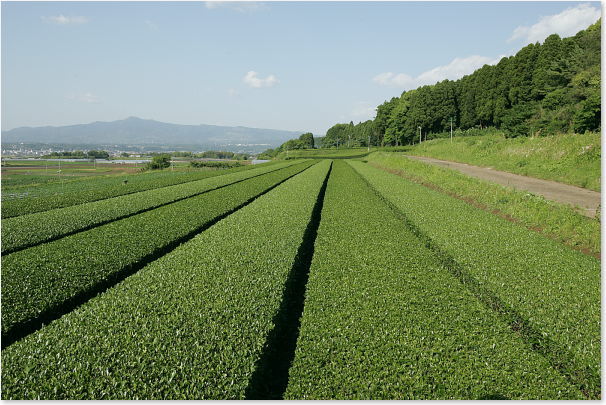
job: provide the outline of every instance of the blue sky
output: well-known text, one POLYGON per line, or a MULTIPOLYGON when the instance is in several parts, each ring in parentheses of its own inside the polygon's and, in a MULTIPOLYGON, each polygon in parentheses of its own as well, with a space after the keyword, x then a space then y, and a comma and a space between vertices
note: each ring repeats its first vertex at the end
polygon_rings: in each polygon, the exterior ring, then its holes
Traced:
POLYGON ((362 121, 373 117, 375 106, 407 89, 449 78, 454 79, 515 52, 529 42, 541 41, 553 31, 568 37, 592 23, 602 14, 600 2, 229 2, 1 2, 2 130, 23 126, 62 125, 121 119, 132 116, 182 124, 209 124, 307 131, 320 135, 336 122, 362 121))

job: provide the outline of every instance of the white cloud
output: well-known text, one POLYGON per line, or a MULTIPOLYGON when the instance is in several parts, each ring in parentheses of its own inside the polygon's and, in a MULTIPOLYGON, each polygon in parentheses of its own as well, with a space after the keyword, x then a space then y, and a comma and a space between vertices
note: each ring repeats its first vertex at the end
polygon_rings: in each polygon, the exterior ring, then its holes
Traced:
POLYGON ((95 95, 90 92, 87 92, 83 94, 74 94, 74 93, 67 95, 68 99, 77 101, 85 103, 99 103, 99 98, 95 95))
POLYGON ((208 9, 213 9, 217 8, 221 6, 223 2, 215 1, 205 1, 205 7, 208 9))
POLYGON ((271 74, 265 78, 258 77, 258 73, 254 71, 249 71, 243 79, 244 83, 253 88, 272 87, 279 82, 277 78, 272 74, 271 74))
POLYGON ((234 97, 239 95, 239 92, 235 89, 231 88, 227 90, 227 92, 230 97, 234 97))
POLYGON ((483 56, 474 55, 464 58, 456 58, 447 65, 439 66, 424 72, 416 77, 403 73, 396 74, 391 72, 380 73, 373 78, 373 82, 381 85, 399 87, 407 89, 412 89, 420 86, 437 83, 446 79, 455 80, 472 73, 486 64, 492 65, 497 63, 506 55, 501 55, 496 58, 492 58, 483 56))
POLYGON ((149 20, 145 20, 144 22, 149 29, 156 31, 158 30, 158 27, 153 21, 149 20))
POLYGON ((59 25, 65 25, 74 24, 78 25, 87 23, 89 21, 87 17, 81 16, 65 16, 61 14, 57 16, 45 16, 41 18, 47 22, 59 25))
POLYGON ((351 111, 350 115, 354 120, 359 121, 365 121, 374 118, 375 114, 375 106, 367 102, 357 102, 351 111))
POLYGON ((397 74, 390 72, 385 72, 379 74, 372 79, 375 83, 386 86, 407 87, 407 88, 414 87, 415 79, 407 74, 401 73, 397 74))
POLYGON ((207 9, 216 9, 221 7, 225 7, 242 13, 246 12, 250 12, 259 10, 268 9, 267 5, 261 2, 253 1, 206 1, 205 5, 207 9))
POLYGON ((601 16, 601 9, 588 4, 582 4, 567 9, 555 15, 541 17, 538 23, 531 26, 520 26, 515 29, 508 41, 523 40, 525 44, 537 42, 541 42, 550 35, 555 33, 563 37, 575 35, 579 31, 584 29, 598 20, 601 16))

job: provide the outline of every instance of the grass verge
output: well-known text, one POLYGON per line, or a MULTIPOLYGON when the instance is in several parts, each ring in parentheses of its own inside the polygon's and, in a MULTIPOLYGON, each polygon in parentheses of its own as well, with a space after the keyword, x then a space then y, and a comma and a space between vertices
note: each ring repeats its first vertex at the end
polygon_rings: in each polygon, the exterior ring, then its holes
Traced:
POLYGON ((586 217, 576 212, 572 207, 547 200, 539 196, 470 177, 456 171, 421 162, 411 160, 393 153, 377 152, 372 154, 366 159, 371 165, 407 179, 453 196, 510 221, 519 223, 527 228, 541 233, 550 238, 595 257, 599 259, 601 248, 601 232, 599 220, 586 217))
POLYGON ((600 191, 601 162, 601 133, 587 133, 585 134, 562 134, 554 136, 506 138, 498 135, 455 137, 452 142, 448 139, 435 139, 410 147, 409 154, 466 163, 533 177, 557 181, 593 190, 600 191))

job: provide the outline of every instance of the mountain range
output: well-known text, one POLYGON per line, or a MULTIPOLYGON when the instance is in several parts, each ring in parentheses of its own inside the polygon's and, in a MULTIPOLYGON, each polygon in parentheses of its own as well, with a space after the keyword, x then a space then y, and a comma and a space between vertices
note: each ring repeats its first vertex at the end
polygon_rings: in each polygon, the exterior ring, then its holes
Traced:
POLYGON ((242 144, 251 145, 263 145, 269 147, 278 146, 287 140, 299 136, 302 132, 268 129, 251 128, 239 126, 235 127, 210 125, 186 125, 167 123, 134 117, 110 122, 101 122, 64 126, 20 127, 2 132, 2 143, 16 143, 20 142, 52 144, 56 143, 67 144, 112 144, 151 145, 155 144, 166 145, 198 145, 202 146, 242 144))

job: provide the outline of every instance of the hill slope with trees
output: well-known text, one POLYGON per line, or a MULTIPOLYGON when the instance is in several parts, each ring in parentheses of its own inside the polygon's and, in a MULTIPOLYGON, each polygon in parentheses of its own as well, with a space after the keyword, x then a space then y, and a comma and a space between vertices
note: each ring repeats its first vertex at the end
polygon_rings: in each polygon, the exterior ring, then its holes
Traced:
POLYGON ((600 130, 601 98, 601 19, 575 36, 561 39, 557 34, 549 35, 542 44, 536 43, 525 46, 514 56, 502 58, 497 65, 485 65, 473 73, 455 81, 448 80, 407 91, 378 106, 375 119, 359 123, 339 123, 330 128, 322 140, 322 147, 331 147, 339 145, 357 146, 376 145, 404 145, 418 142, 420 131, 423 138, 450 130, 451 124, 460 131, 475 132, 479 129, 493 127, 503 131, 507 137, 542 135, 600 130))

